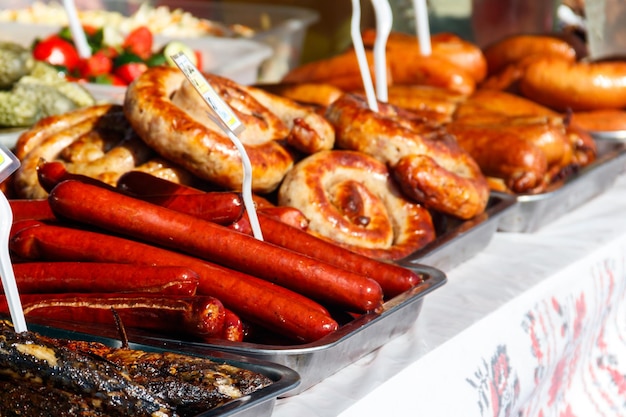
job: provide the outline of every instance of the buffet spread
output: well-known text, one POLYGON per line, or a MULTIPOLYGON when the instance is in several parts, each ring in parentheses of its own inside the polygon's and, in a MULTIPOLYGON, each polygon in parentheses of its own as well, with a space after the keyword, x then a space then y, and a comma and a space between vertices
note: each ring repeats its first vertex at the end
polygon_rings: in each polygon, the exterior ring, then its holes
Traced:
MULTIPOLYGON (((108 14, 104 29, 92 15, 83 15, 95 52, 89 59, 71 55, 72 40, 64 26, 48 27, 33 20, 34 12, 0 14, 14 26, 1 36, 0 57, 6 57, 1 75, 3 142, 21 164, 1 186, 14 216, 7 244, 23 309, 31 330, 16 333, 9 322, 2 325, 0 383, 17 386, 6 393, 8 410, 30 398, 38 405, 23 411, 36 415, 50 398, 94 415, 271 415, 276 400, 308 395, 322 382, 410 332, 420 320, 421 306, 467 263, 482 254, 500 233, 534 233, 611 188, 626 166, 626 144, 619 139, 626 119, 626 63, 619 60, 589 61, 566 39, 550 34, 516 34, 482 48, 452 33, 432 34, 430 55, 420 53, 415 36, 392 31, 385 44, 388 100, 370 103, 364 87, 362 63, 353 47, 336 56, 291 67, 272 83, 261 81, 262 60, 271 61, 277 52, 254 37, 263 28, 224 25, 176 10, 165 16, 142 5, 132 21, 120 20, 118 37, 109 32, 116 24, 108 14), (252 42, 265 52, 252 66, 259 80, 235 77, 237 56, 219 63, 220 51, 252 42), (183 53, 223 104, 213 105, 182 66, 167 59, 183 53), (184 29, 202 28, 202 35, 159 33, 159 25, 144 23, 167 18, 183 22, 184 29), (231 131, 221 111, 227 108, 244 128, 231 131), (34 39, 11 40, 13 30, 34 34, 34 39), (62 61, 48 49, 65 47, 62 61)), ((374 51, 378 37, 373 28, 361 32, 369 73, 376 75, 374 51)), ((9 315, 7 296, 0 298, 0 314, 9 315)))

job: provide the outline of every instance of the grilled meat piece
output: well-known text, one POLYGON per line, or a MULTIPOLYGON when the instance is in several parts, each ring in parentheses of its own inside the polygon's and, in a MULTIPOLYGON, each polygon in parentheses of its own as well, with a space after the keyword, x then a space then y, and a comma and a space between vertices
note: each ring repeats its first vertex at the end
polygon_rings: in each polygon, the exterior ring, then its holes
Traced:
POLYGON ((112 348, 96 342, 72 341, 60 341, 64 346, 76 351, 98 356, 125 369, 133 380, 154 392, 174 406, 181 415, 193 415, 216 407, 270 385, 272 381, 264 375, 223 363, 219 363, 208 359, 169 352, 149 352, 124 348, 112 348))
POLYGON ((262 375, 227 364, 222 364, 202 358, 182 355, 170 352, 157 353, 126 349, 116 349, 104 357, 117 364, 125 366, 133 379, 154 391, 164 393, 180 413, 196 413, 213 408, 232 400, 249 394, 270 384, 272 380, 262 375))
MULTIPOLYGON (((53 415, 100 416, 190 416, 206 411, 270 385, 272 381, 264 375, 228 364, 216 362, 209 359, 170 352, 149 352, 126 348, 112 348, 101 343, 45 337, 32 332, 16 333, 7 321, 0 322, 0 416, 14 415, 2 409, 9 407, 22 411, 25 399, 32 398, 34 405, 27 409, 19 416, 40 415, 43 405, 61 403, 73 412, 64 412, 65 408, 53 411, 53 415), (3 381, 9 381, 17 387, 13 390, 3 390, 3 381)), ((49 406, 44 413, 50 415, 49 406)))
POLYGON ((84 397, 70 392, 52 387, 23 380, 0 379, 0 415, 4 417, 38 417, 49 415, 53 411, 55 415, 86 417, 107 417, 111 415, 96 408, 93 403, 84 397))
POLYGON ((0 327, 0 374, 22 380, 35 382, 84 395, 92 399, 95 406, 112 415, 162 416, 175 415, 173 408, 146 388, 132 381, 127 372, 121 367, 109 362, 94 360, 94 358, 55 344, 33 332, 17 333, 6 323, 0 327))

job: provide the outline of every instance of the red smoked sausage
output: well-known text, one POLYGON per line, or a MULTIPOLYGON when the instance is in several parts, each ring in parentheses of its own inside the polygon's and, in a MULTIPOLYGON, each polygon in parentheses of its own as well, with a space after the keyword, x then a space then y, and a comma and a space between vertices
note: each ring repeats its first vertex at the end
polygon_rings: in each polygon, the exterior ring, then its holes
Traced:
MULTIPOLYGON (((300 211, 290 207, 268 207, 258 209, 257 212, 265 241, 269 242, 332 264, 335 266, 359 273, 377 281, 382 287, 385 297, 391 298, 419 283, 423 279, 413 271, 393 264, 385 263, 360 255, 327 241, 320 239, 302 230, 296 230, 296 225, 300 225, 300 229, 307 228, 300 211)), ((146 178, 148 174, 137 172, 131 172, 124 175, 118 182, 118 187, 125 191, 133 190, 137 192, 145 191, 146 187, 141 186, 147 182, 151 184, 148 188, 155 192, 159 189, 165 189, 172 194, 195 194, 204 192, 187 186, 173 183, 159 178, 146 178)), ((230 228, 241 232, 251 234, 251 229, 245 217, 233 224, 230 228)), ((170 207, 181 212, 185 211, 170 207)))
POLYGON ((23 220, 52 220, 56 218, 49 205, 47 199, 10 199, 9 202, 13 215, 13 222, 17 222, 23 220))
POLYGON ((108 293, 131 292, 154 293, 187 296, 195 295, 199 279, 198 274, 189 268, 180 266, 150 266, 130 264, 87 262, 23 262, 12 265, 17 285, 20 293, 90 293, 95 292, 108 293))
MULTIPOLYGON (((125 327, 159 331, 166 334, 176 333, 188 335, 203 339, 214 337, 221 337, 223 333, 225 312, 224 307, 218 299, 208 296, 196 296, 188 297, 140 294, 80 293, 65 293, 63 294, 24 294, 20 296, 25 316, 43 318, 62 321, 102 324, 115 324, 112 309, 116 311, 125 327)), ((8 305, 4 296, 0 296, 0 311, 8 313, 8 305)))
POLYGON ((275 245, 198 218, 161 207, 99 187, 77 181, 63 181, 50 192, 49 200, 52 210, 59 216, 175 249, 270 281, 320 301, 345 308, 349 311, 364 312, 374 311, 382 306, 383 294, 380 285, 374 280, 275 245))
MULTIPOLYGON (((206 220, 225 225, 238 221, 243 214, 245 208, 240 193, 211 191, 205 192, 170 182, 139 171, 134 171, 123 175, 120 180, 118 189, 143 200, 189 214, 206 220), (186 190, 190 192, 170 192, 170 190, 186 190)), ((109 185, 96 179, 84 175, 69 173, 61 162, 43 162, 37 168, 39 182, 48 193, 59 183, 66 180, 74 180, 107 188, 115 189, 109 185)), ((41 217, 49 213, 53 215, 50 209, 40 205, 33 204, 30 211, 41 217)), ((16 208, 26 211, 25 215, 29 215, 28 210, 31 206, 22 203, 16 208)))
POLYGON ((212 264, 190 256, 112 235, 68 227, 41 224, 20 229, 10 241, 10 249, 16 255, 24 259, 40 260, 110 262, 149 265, 170 265, 185 266, 194 270, 200 277, 198 293, 216 297, 228 308, 247 320, 290 338, 305 342, 314 341, 336 330, 338 326, 336 321, 330 318, 322 307, 296 293, 258 278, 212 264))

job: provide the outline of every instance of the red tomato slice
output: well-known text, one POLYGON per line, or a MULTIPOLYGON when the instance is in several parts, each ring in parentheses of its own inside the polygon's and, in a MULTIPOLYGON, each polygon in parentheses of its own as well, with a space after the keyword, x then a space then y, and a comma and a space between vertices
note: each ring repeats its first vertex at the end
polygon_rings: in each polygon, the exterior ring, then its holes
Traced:
POLYGON ((121 79, 127 84, 129 84, 142 73, 145 72, 148 67, 146 63, 140 62, 132 62, 121 65, 114 72, 115 75, 121 79))
POLYGON ((80 67, 80 73, 83 78, 88 79, 93 78, 99 75, 108 74, 112 71, 113 66, 112 59, 103 52, 98 51, 88 58, 82 61, 80 67))
POLYGON ((123 80, 121 79, 117 76, 113 74, 103 74, 95 77, 90 80, 95 83, 105 85, 121 86, 125 86, 128 84, 123 80))
POLYGON ((144 60, 146 60, 152 55, 153 41, 153 33, 145 26, 140 26, 131 31, 126 37, 122 45, 123 48, 135 54, 144 60))
POLYGON ((196 65, 196 66, 201 72, 203 69, 202 53, 200 51, 196 50, 194 50, 194 54, 197 62, 196 65))
POLYGON ((73 45, 69 42, 57 35, 53 35, 36 43, 33 49, 33 57, 37 60, 46 62, 52 65, 65 67, 70 71, 74 70, 78 65, 80 61, 80 58, 77 51, 73 45))

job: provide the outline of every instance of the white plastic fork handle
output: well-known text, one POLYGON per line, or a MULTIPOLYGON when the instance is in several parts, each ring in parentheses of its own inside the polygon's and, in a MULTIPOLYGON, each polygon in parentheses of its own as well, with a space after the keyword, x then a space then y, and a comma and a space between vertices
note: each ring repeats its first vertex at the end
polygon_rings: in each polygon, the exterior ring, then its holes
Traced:
POLYGON ((374 61, 376 88, 377 99, 382 102, 388 102, 387 71, 386 46, 388 38, 392 28, 393 20, 392 12, 388 0, 371 0, 375 12, 376 20, 376 37, 374 47, 374 61))
POLYGON ((0 192, 0 271, 4 292, 6 297, 15 331, 19 333, 27 331, 26 323, 17 287, 9 253, 8 242, 10 232, 13 220, 13 214, 9 203, 4 193, 0 192))
POLYGON ((432 52, 429 21, 426 0, 413 0, 416 24, 416 29, 421 55, 429 56, 432 52))
POLYGON ((376 100, 374 88, 366 56, 360 29, 361 15, 360 3, 359 0, 352 0, 351 34, 353 44, 356 54, 369 108, 373 111, 378 111, 378 104, 376 100))

